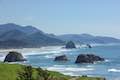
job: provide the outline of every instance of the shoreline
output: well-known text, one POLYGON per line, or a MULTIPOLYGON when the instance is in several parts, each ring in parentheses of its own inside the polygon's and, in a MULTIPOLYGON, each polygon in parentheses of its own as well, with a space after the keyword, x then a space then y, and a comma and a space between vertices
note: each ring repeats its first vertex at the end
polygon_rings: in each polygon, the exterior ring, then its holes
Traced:
MULTIPOLYGON (((46 58, 48 58, 49 55, 51 56, 55 53, 56 54, 56 53, 59 53, 59 52, 62 53, 62 52, 59 51, 63 51, 64 53, 63 48, 61 48, 62 46, 47 46, 47 47, 41 47, 41 48, 8 49, 7 50, 5 49, 5 50, 0 50, 0 52, 3 51, 3 52, 8 52, 12 50, 15 50, 15 51, 21 52, 22 54, 24 54, 25 56, 39 55, 40 54, 44 55, 45 54, 47 57, 46 58), (25 53, 22 52, 25 51, 25 53), (54 51, 54 50, 56 50, 54 51), (28 51, 26 52, 26 51, 28 51), (49 53, 51 53, 49 54, 49 53), (52 54, 52 53, 54 53, 52 54)), ((88 73, 88 76, 92 76, 92 77, 104 77, 104 75, 102 76, 101 75, 100 76, 99 75, 97 76, 97 75, 89 75, 90 73, 88 73)), ((111 67, 106 69, 107 72, 109 68, 111 72, 111 69, 112 69, 112 71, 115 71, 115 69, 117 70, 117 68, 113 69, 114 67, 111 67)), ((102 47, 106 47, 106 45, 102 47)), ((109 61, 105 61, 109 63, 109 61)), ((116 74, 115 72, 112 72, 112 73, 115 73, 116 74)), ((72 49, 72 51, 75 51, 72 49)), ((78 49, 80 49, 79 47, 78 49)), ((65 48, 64 50, 66 50, 65 48)), ((69 50, 67 50, 68 52, 69 50)), ((68 75, 70 75, 70 73, 68 75)), ((110 45, 111 48, 111 45, 110 45)), ((99 47, 98 47, 99 48, 99 47)), ((100 48, 101 48, 101 47, 100 48)), ((93 49, 94 49, 94 48, 93 49)), ((76 49, 77 50, 77 49, 76 49)), ((88 49, 87 49, 88 50, 88 49)), ((91 49, 90 49, 91 50, 91 49)), ((70 53, 71 54, 71 53, 70 53)), ((36 63, 37 64, 37 63, 36 63)), ((50 66, 49 66, 50 67, 50 66)), ((74 76, 74 75, 73 75, 74 76)), ((105 75, 106 76, 106 75, 105 75)), ((108 76, 109 77, 109 76, 108 76)), ((113 77, 114 77, 114 76, 113 77)))
MULTIPOLYGON (((40 49, 44 48, 57 47, 61 47, 61 48, 65 46, 63 45, 53 45, 51 46, 47 46, 35 47, 31 47, 25 48, 27 47, 17 48, 0 48, 0 52, 2 50, 16 50, 19 49, 17 50, 24 49, 40 49)), ((90 43, 90 45, 94 47, 97 46, 107 46, 120 45, 120 43, 107 43, 103 44, 99 43, 90 43)), ((76 44, 77 48, 79 48, 82 47, 80 48, 86 47, 86 44, 76 44)))

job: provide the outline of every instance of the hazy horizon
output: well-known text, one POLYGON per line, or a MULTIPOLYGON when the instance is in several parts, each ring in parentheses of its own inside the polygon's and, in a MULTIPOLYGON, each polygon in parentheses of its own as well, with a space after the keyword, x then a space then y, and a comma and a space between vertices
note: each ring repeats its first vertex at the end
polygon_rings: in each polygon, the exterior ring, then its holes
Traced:
POLYGON ((77 1, 69 0, 37 0, 39 1, 31 0, 0 0, 0 24, 11 23, 15 23, 21 25, 30 25, 34 26, 39 29, 47 33, 53 33, 57 35, 66 34, 81 34, 85 33, 90 34, 97 36, 108 36, 118 38, 120 39, 120 16, 120 4, 119 6, 120 1, 118 0, 112 1, 114 0, 102 0, 98 1, 94 0, 84 0, 86 1, 80 0, 75 0, 77 1))

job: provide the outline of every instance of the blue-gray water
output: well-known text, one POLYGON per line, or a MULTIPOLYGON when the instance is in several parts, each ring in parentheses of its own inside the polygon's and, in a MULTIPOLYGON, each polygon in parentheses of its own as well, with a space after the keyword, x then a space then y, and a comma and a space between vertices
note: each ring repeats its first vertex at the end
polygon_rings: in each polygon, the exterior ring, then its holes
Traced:
POLYGON ((28 53, 29 54, 24 56, 26 57, 28 61, 26 63, 36 67, 40 67, 45 68, 49 70, 58 71, 67 75, 76 75, 74 76, 80 75, 84 75, 105 77, 109 80, 120 80, 120 45, 105 45, 107 46, 103 45, 105 46, 94 46, 94 47, 90 49, 86 48, 81 48, 69 50, 62 49, 57 47, 51 48, 46 49, 41 51, 41 50, 37 49, 39 50, 32 49, 34 50, 30 51, 29 50, 25 52, 24 50, 24 53, 28 53), (94 64, 76 64, 74 63, 76 59, 79 54, 85 54, 88 53, 92 53, 100 56, 105 58, 107 60, 103 62, 98 62, 94 64), (62 54, 66 54, 69 60, 70 61, 64 62, 55 62, 54 60, 55 56, 60 55, 62 54))

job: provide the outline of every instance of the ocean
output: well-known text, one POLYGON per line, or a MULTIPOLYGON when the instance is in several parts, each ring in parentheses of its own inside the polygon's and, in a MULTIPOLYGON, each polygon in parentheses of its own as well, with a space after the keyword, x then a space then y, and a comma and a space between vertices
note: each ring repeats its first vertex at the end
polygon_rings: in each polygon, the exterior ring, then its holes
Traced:
MULTIPOLYGON (((23 64, 27 64, 31 65, 35 67, 41 67, 41 68, 53 71, 57 71, 62 73, 66 75, 78 76, 82 75, 95 76, 100 77, 104 77, 108 80, 120 80, 120 44, 103 44, 101 45, 93 45, 93 48, 90 49, 83 46, 84 47, 79 47, 76 49, 63 49, 62 46, 52 46, 39 48, 23 49, 14 49, 17 51, 22 53, 27 60, 28 61, 21 63, 23 64), (75 64, 75 61, 77 57, 80 54, 94 54, 102 57, 106 59, 105 60, 104 62, 97 62, 93 64, 75 64), (65 62, 55 62, 54 59, 56 56, 64 54, 68 57, 69 60, 65 62)), ((5 54, 9 52, 9 50, 0 50, 0 60, 3 61, 5 54)))

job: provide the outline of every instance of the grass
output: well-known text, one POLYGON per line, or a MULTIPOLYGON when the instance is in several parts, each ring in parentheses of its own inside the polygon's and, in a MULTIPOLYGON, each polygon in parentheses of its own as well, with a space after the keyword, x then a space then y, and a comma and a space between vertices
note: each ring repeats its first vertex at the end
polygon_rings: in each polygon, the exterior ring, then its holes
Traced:
POLYGON ((21 69, 21 65, 15 64, 10 64, 0 63, 0 80, 16 80, 17 72, 17 71, 21 69))
MULTIPOLYGON (((4 63, 0 63, 0 80, 16 80, 17 74, 18 71, 22 70, 22 66, 24 65, 16 64, 10 64, 4 63)), ((59 80, 105 80, 103 78, 89 77, 79 77, 75 78, 77 77, 66 76, 58 72, 49 71, 49 72, 51 75, 59 78, 59 80)), ((34 73, 34 78, 37 74, 37 71, 36 73, 35 69, 33 69, 34 73)))

